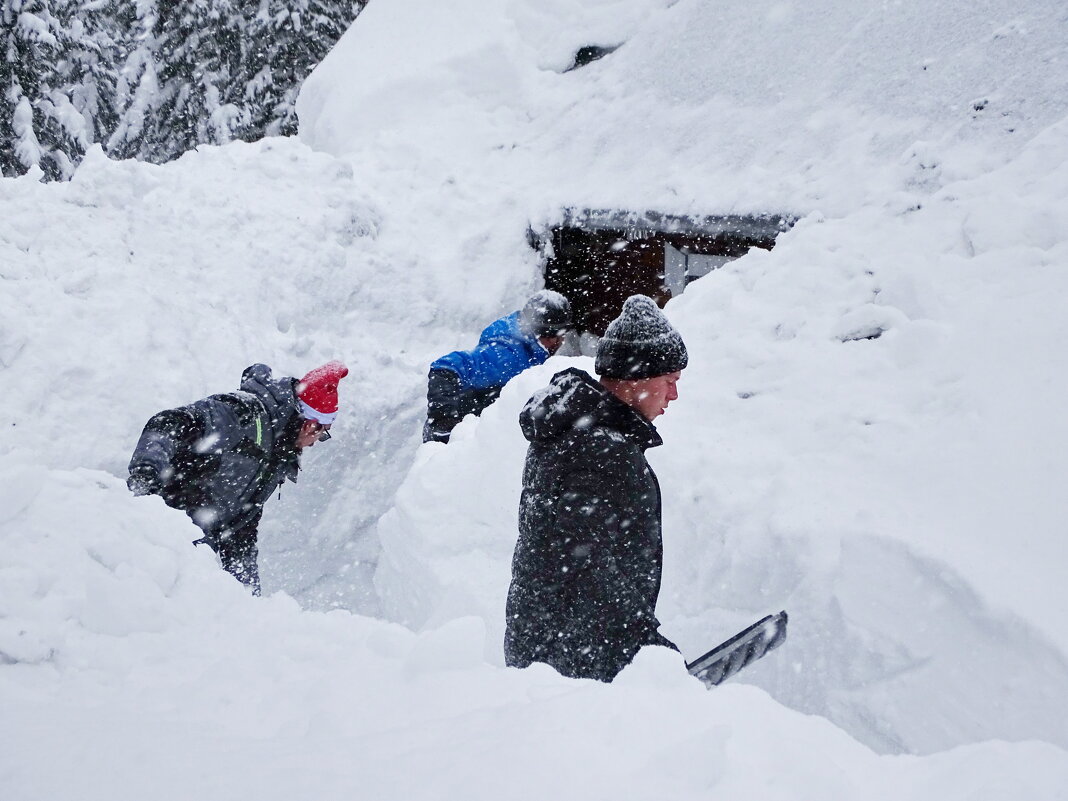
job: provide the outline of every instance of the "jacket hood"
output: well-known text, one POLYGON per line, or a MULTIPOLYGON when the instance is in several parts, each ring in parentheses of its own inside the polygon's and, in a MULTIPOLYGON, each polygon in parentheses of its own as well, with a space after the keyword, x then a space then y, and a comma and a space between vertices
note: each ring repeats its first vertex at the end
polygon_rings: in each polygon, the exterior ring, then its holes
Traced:
POLYGON ((243 371, 240 389, 256 396, 264 405, 274 437, 274 458, 281 467, 283 475, 290 481, 296 481, 300 462, 300 454, 295 447, 298 433, 303 420, 296 393, 297 380, 292 377, 273 378, 271 368, 263 364, 253 364, 243 371))
POLYGON ((298 413, 298 403, 294 387, 296 380, 291 377, 273 378, 271 368, 263 364, 255 364, 246 368, 242 375, 240 390, 256 395, 263 402, 269 418, 272 429, 278 432, 283 431, 294 415, 298 413))
POLYGON ((526 439, 532 443, 545 443, 575 431, 595 427, 610 428, 631 439, 644 449, 661 445, 662 440, 654 426, 639 413, 618 399, 587 373, 576 368, 570 368, 554 375, 549 385, 530 398, 520 414, 520 425, 526 439))
POLYGON ((263 364, 254 364, 243 370, 240 389, 256 396, 264 405, 274 437, 274 459, 286 479, 295 482, 300 468, 300 454, 294 447, 302 421, 295 389, 297 380, 292 377, 273 378, 271 368, 263 364))

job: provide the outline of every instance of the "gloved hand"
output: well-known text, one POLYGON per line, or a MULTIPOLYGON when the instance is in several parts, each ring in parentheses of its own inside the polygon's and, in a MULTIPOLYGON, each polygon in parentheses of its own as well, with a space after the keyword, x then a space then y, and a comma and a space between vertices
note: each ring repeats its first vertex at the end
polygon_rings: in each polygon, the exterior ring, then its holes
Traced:
POLYGON ((133 469, 127 481, 127 485, 130 491, 136 496, 141 496, 151 494, 155 494, 159 492, 161 485, 158 475, 152 467, 146 466, 140 466, 133 469))

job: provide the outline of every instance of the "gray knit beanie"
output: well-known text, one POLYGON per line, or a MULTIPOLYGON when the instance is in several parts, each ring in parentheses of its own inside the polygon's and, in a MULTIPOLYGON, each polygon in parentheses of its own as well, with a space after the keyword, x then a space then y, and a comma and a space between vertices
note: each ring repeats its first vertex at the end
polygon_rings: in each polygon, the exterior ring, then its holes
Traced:
POLYGON ((643 295, 633 295, 627 299, 620 314, 608 327, 598 346, 594 370, 603 378, 635 380, 663 375, 684 369, 688 361, 687 351, 682 339, 652 299, 643 295))
POLYGON ((564 295, 551 290, 541 290, 533 295, 526 303, 520 314, 520 326, 523 331, 535 337, 552 336, 572 328, 572 315, 570 303, 564 295))

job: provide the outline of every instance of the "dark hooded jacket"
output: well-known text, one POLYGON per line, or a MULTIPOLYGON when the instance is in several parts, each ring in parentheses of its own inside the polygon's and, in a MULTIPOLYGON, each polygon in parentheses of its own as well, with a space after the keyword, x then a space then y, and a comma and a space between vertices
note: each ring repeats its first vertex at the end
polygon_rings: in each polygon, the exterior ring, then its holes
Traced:
POLYGON ((168 505, 184 510, 203 531, 209 542, 214 542, 220 533, 256 525, 266 501, 287 478, 295 482, 299 468, 299 456, 295 446, 301 420, 294 388, 296 380, 290 377, 274 379, 268 366, 256 363, 244 371, 238 392, 214 395, 182 407, 158 413, 147 422, 130 462, 130 474, 148 477, 168 505))
POLYGON ((525 667, 536 661, 547 663, 564 675, 611 681, 643 645, 674 646, 659 633, 655 608, 660 588, 662 565, 661 502, 659 484, 646 459, 645 450, 663 443, 653 425, 583 371, 571 369, 556 374, 548 387, 531 398, 520 415, 520 425, 529 443, 519 515, 519 536, 512 564, 512 579, 507 605, 505 652, 507 665, 525 667))

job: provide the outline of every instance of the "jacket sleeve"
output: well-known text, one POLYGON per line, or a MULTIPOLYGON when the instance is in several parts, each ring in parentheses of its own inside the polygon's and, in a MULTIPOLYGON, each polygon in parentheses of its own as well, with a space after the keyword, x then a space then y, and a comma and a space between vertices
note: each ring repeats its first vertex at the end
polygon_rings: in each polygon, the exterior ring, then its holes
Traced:
POLYGON ((538 362, 527 347, 520 341, 503 338, 497 338, 482 342, 473 350, 455 352, 442 361, 459 376, 463 388, 479 390, 502 386, 525 370, 538 362))
POLYGON ((181 452, 193 448, 202 437, 203 423, 188 407, 160 412, 153 416, 146 425, 136 446, 129 465, 130 474, 146 473, 154 477, 161 486, 165 486, 173 475, 178 457, 181 452))
POLYGON ((618 483, 619 473, 602 470, 580 469, 567 475, 555 512, 558 569, 573 586, 580 585, 579 597, 591 599, 597 608, 574 611, 588 620, 588 624, 599 629, 598 639, 618 637, 620 628, 628 632, 628 639, 637 644, 656 644, 676 647, 658 632, 659 622, 645 596, 620 566, 613 552, 614 546, 624 534, 618 512, 618 494, 626 490, 618 483))

